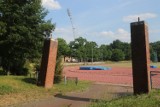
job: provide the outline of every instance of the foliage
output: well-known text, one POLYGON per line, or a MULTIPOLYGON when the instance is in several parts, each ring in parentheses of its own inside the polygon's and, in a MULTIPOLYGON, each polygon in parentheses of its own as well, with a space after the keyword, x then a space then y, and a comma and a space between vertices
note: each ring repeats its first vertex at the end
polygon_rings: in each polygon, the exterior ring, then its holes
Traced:
MULTIPOLYGON (((158 59, 159 62, 160 60, 160 41, 158 41, 150 44, 151 48, 150 53, 151 51, 151 55, 153 55, 155 52, 155 57, 154 55, 156 61, 158 59)), ((152 56, 151 58, 153 58, 152 56)))
POLYGON ((55 70, 54 83, 60 83, 62 79, 63 64, 62 61, 64 56, 64 59, 66 55, 67 57, 69 54, 70 49, 65 40, 61 38, 56 39, 58 40, 58 48, 57 57, 55 70))
POLYGON ((64 56, 65 57, 69 55, 70 48, 69 47, 69 46, 64 39, 60 38, 56 39, 58 40, 58 51, 57 56, 59 57, 60 56, 64 56))
POLYGON ((70 42, 69 45, 71 49, 71 55, 69 55, 76 58, 80 61, 78 62, 82 62, 84 60, 85 54, 84 55, 86 48, 85 50, 85 45, 87 41, 87 40, 81 37, 80 37, 78 38, 77 38, 73 41, 70 42))
POLYGON ((151 61, 156 62, 158 62, 157 52, 155 52, 152 50, 150 50, 150 57, 151 61))
POLYGON ((114 49, 112 52, 112 58, 111 56, 112 61, 119 61, 124 60, 124 55, 123 51, 122 51, 119 49, 114 49))
POLYGON ((1 67, 0 69, 0 75, 6 75, 6 71, 5 73, 1 67))
POLYGON ((3 68, 6 72, 10 71, 13 74, 20 75, 27 70, 23 68, 23 67, 26 62, 26 60, 34 61, 34 59, 39 58, 40 58, 41 54, 41 48, 42 50, 44 32, 48 32, 55 28, 53 24, 51 24, 51 21, 45 21, 44 19, 47 14, 46 10, 42 8, 41 4, 41 0, 0 0, 0 48, 1 52, 0 55, 2 59, 2 63, 1 64, 3 68))
POLYGON ((99 101, 91 104, 90 107, 159 107, 160 105, 160 103, 159 90, 155 91, 151 92, 153 93, 140 95, 135 96, 131 96, 121 97, 117 99, 114 99, 110 101, 99 101))
POLYGON ((56 61, 55 75, 54 78, 54 83, 60 83, 62 79, 62 74, 63 68, 62 57, 58 57, 56 61))
POLYGON ((109 45, 101 45, 100 47, 100 51, 102 56, 102 60, 111 60, 112 52, 112 51, 109 45))
MULTIPOLYGON (((130 43, 119 41, 121 40, 116 40, 111 43, 112 44, 107 45, 101 44, 103 45, 98 46, 96 42, 90 41, 88 41, 84 38, 80 37, 72 41, 68 44, 66 44, 65 40, 63 38, 62 40, 63 42, 61 43, 65 45, 64 46, 60 46, 62 49, 60 51, 61 53, 65 53, 66 52, 68 56, 74 58, 78 59, 79 63, 80 62, 84 61, 85 62, 98 61, 107 61, 109 60, 114 61, 131 60, 131 47, 130 43), (66 46, 67 45, 69 46, 69 48, 66 46), (116 54, 116 56, 112 55, 115 54, 116 54), (64 52, 62 51, 63 48, 64 52), (117 50, 118 48, 118 52, 117 50), (116 53, 115 51, 116 49, 116 53)), ((151 43, 150 44, 150 50, 151 60, 155 62, 160 61, 160 43, 158 40, 157 42, 151 43)))
POLYGON ((114 49, 118 49, 122 50, 125 54, 124 55, 124 59, 126 60, 130 60, 131 58, 131 48, 129 43, 122 42, 119 40, 114 40, 116 41, 112 41, 114 42, 110 44, 111 48, 114 49))

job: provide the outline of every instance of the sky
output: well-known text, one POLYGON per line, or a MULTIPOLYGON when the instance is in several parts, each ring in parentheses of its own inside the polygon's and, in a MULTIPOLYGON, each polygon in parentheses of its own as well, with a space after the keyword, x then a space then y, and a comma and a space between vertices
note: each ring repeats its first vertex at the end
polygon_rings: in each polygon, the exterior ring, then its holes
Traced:
POLYGON ((131 37, 130 30, 130 24, 131 22, 135 22, 139 19, 137 18, 140 17, 140 20, 144 20, 147 24, 149 29, 149 42, 153 42, 158 41, 160 40, 160 8, 159 3, 160 5, 160 0, 42 0, 42 3, 43 7, 47 9, 49 13, 46 17, 46 20, 51 19, 52 19, 52 23, 56 23, 56 28, 53 33, 53 37, 54 39, 61 38, 65 39, 67 43, 74 40, 74 38, 82 37, 88 40, 89 41, 93 41, 97 43, 98 45, 105 44, 109 44, 113 42, 114 40, 118 39, 122 41, 123 42, 130 42, 131 37), (75 28, 75 35, 73 34, 72 25, 70 21, 70 19, 67 13, 67 9, 69 9, 71 16, 74 28, 75 28))

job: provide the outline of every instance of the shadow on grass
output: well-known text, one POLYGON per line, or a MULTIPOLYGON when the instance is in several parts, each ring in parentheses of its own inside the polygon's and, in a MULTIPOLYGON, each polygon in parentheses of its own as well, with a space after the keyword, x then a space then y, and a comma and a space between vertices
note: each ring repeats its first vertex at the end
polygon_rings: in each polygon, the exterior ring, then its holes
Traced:
POLYGON ((57 94, 53 97, 62 98, 60 99, 65 99, 69 100, 78 101, 91 102, 91 101, 98 102, 99 100, 99 99, 85 98, 77 97, 73 96, 69 96, 61 94, 57 94))
POLYGON ((27 83, 34 84, 36 84, 36 79, 34 78, 25 78, 21 80, 25 82, 27 83))
POLYGON ((128 96, 132 96, 133 94, 133 92, 119 92, 118 91, 117 96, 121 97, 128 96))
POLYGON ((133 92, 111 92, 111 94, 113 94, 118 98, 129 96, 132 96, 133 94, 133 92))

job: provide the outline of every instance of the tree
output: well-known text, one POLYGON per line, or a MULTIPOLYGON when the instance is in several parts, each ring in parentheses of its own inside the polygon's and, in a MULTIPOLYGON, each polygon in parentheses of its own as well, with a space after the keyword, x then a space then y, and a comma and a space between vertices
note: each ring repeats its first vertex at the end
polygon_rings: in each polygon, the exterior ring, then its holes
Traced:
POLYGON ((86 57, 86 60, 90 62, 93 61, 95 61, 96 58, 97 60, 99 56, 99 52, 97 43, 92 41, 88 41, 87 43, 86 41, 85 48, 85 53, 84 53, 86 57))
POLYGON ((100 50, 102 54, 102 60, 110 60, 112 55, 112 53, 111 49, 109 45, 101 45, 100 48, 100 50))
POLYGON ((112 41, 114 42, 110 44, 110 47, 113 49, 118 49, 122 50, 124 54, 125 60, 130 60, 131 58, 131 48, 130 44, 125 42, 121 42, 120 40, 114 40, 116 41, 112 41))
POLYGON ((124 41, 122 51, 124 52, 125 56, 125 60, 131 60, 131 47, 130 43, 125 43, 124 41))
MULTIPOLYGON (((155 51, 155 55, 156 58, 157 56, 156 61, 158 57, 158 61, 160 61, 160 41, 156 41, 158 42, 150 43, 151 50, 150 48, 151 55, 153 55, 155 51)), ((152 59, 152 56, 151 57, 152 59)))
POLYGON ((111 60, 114 61, 119 61, 124 60, 124 55, 123 51, 122 51, 119 49, 115 49, 112 51, 112 55, 111 60))
POLYGON ((40 58, 41 54, 41 48, 42 50, 44 32, 50 31, 54 29, 54 25, 49 21, 45 21, 44 19, 47 14, 47 12, 41 5, 41 0, 0 0, 0 28, 2 28, 0 34, 0 49, 1 51, 0 55, 2 58, 2 66, 5 71, 10 71, 11 73, 19 75, 20 74, 24 74, 20 71, 23 71, 23 67, 27 59, 28 60, 33 61, 34 59, 39 58, 40 58))
POLYGON ((69 45, 71 49, 71 56, 77 58, 80 62, 84 60, 85 56, 84 52, 85 54, 85 45, 87 42, 87 40, 81 37, 80 37, 78 38, 77 38, 73 41, 70 42, 69 45))
POLYGON ((123 47, 123 42, 122 42, 119 40, 114 40, 113 43, 110 44, 111 48, 114 49, 122 49, 123 47))
POLYGON ((64 60, 66 56, 69 56, 69 52, 70 50, 69 46, 64 39, 60 38, 56 39, 58 40, 58 51, 57 56, 59 57, 64 56, 64 60))

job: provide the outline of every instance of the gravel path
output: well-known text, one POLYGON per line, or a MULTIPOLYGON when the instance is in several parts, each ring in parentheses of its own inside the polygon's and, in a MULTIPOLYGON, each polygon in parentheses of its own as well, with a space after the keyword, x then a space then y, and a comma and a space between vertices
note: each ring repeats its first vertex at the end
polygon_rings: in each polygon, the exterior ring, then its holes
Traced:
POLYGON ((96 101, 100 99, 110 100, 114 98, 116 98, 122 96, 129 95, 133 93, 133 91, 132 87, 124 86, 111 85, 95 83, 96 84, 91 85, 88 90, 81 92, 73 92, 65 94, 66 95, 57 94, 50 98, 32 102, 21 105, 18 106, 21 107, 87 107, 91 102, 92 101, 96 101))

